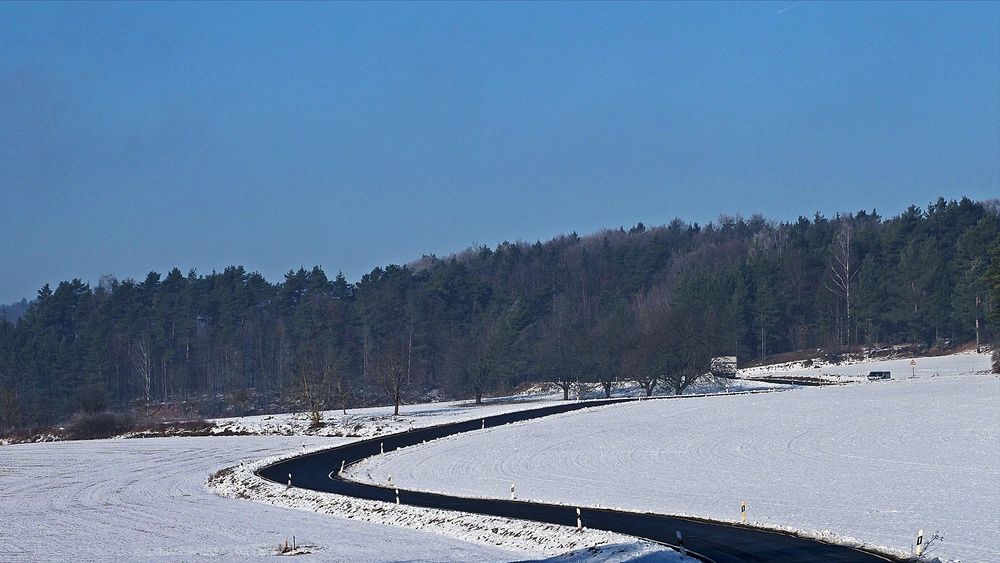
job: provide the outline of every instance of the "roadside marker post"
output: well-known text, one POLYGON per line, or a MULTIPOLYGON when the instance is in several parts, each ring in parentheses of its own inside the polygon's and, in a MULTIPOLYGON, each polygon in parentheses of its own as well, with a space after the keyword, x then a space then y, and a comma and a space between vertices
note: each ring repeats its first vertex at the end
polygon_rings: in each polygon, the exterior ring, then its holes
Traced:
POLYGON ((746 501, 741 501, 741 523, 744 524, 746 523, 746 511, 747 505, 746 501))
POLYGON ((483 419, 482 422, 482 428, 480 429, 485 429, 485 419, 483 419))
POLYGON ((921 529, 918 533, 916 540, 915 549, 914 548, 915 553, 918 557, 923 555, 924 550, 925 546, 923 542, 923 530, 921 529))
POLYGON ((288 475, 288 487, 289 489, 292 485, 292 475, 290 472, 288 475))
POLYGON ((380 442, 380 454, 384 454, 384 442, 380 442))
POLYGON ((511 500, 515 500, 516 499, 515 490, 515 484, 512 483, 510 490, 511 492, 511 500))
POLYGON ((400 503, 399 494, 399 490, 397 489, 395 489, 395 501, 398 506, 400 503))
POLYGON ((582 531, 582 523, 581 512, 580 507, 576 508, 577 522, 577 530, 578 532, 582 531))
POLYGON ((341 474, 344 471, 346 460, 342 460, 342 462, 340 470, 341 474))
POLYGON ((682 533, 678 530, 676 531, 677 545, 682 556, 686 556, 687 554, 686 548, 684 547, 682 533))

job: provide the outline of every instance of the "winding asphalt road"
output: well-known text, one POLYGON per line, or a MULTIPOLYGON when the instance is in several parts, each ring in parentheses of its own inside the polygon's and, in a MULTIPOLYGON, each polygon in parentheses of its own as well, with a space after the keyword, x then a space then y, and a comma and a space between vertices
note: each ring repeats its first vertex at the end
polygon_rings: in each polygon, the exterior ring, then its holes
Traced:
MULTIPOLYGON (((581 511, 583 526, 637 536, 670 545, 676 544, 676 532, 681 532, 685 547, 703 560, 719 563, 742 562, 858 562, 894 561, 887 557, 844 546, 834 545, 781 533, 726 523, 648 513, 631 512, 583 507, 581 511)), ((348 444, 282 461, 260 469, 257 475, 278 483, 286 483, 291 473, 293 486, 365 499, 396 502, 395 489, 346 480, 339 473, 342 463, 350 464, 381 453, 460 433, 592 407, 634 401, 638 399, 610 399, 597 401, 575 402, 423 428, 348 444)), ((404 504, 513 518, 571 526, 576 526, 576 508, 571 506, 501 499, 466 498, 400 489, 399 501, 404 504)))

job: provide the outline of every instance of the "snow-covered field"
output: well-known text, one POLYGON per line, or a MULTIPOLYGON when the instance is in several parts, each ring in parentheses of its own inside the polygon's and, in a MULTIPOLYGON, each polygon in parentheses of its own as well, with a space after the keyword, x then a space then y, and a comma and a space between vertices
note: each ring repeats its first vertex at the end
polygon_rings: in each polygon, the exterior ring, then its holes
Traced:
MULTIPOLYGON (((0 447, 0 561, 178 561, 205 560, 242 561, 272 555, 285 539, 315 546, 311 548, 319 559, 331 561, 380 561, 397 560, 454 561, 502 561, 526 557, 525 553, 466 542, 399 527, 380 526, 298 510, 289 510, 264 504, 223 498, 208 491, 205 484, 209 472, 231 464, 301 448, 302 438, 268 437, 167 438, 26 444, 0 447)), ((307 438, 307 445, 332 444, 331 439, 307 438)))
POLYGON ((843 386, 799 389, 791 392, 644 402, 592 409, 521 424, 484 430, 389 453, 349 468, 358 479, 385 482, 389 474, 400 487, 474 496, 505 497, 514 482, 520 498, 701 516, 725 520, 738 520, 740 501, 747 500, 749 520, 764 526, 802 530, 843 541, 857 540, 901 552, 909 551, 918 528, 928 537, 937 530, 945 539, 932 545, 933 556, 970 561, 1000 561, 1000 378, 987 374, 988 356, 981 353, 917 359, 916 378, 910 380, 909 359, 821 368, 849 375, 892 369, 894 380, 843 386))
MULTIPOLYGON (((344 443, 350 439, 300 435, 308 425, 304 413, 225 420, 221 427, 267 435, 74 441, 0 446, 0 561, 188 561, 201 559, 237 561, 273 556, 281 542, 294 539, 310 553, 305 558, 332 561, 504 561, 540 558, 555 562, 598 560, 611 562, 636 560, 681 561, 674 551, 619 535, 596 532, 577 534, 568 528, 405 508, 389 512, 381 502, 351 507, 345 498, 292 489, 294 494, 267 495, 260 492, 273 487, 249 473, 256 461, 344 443), (205 483, 210 473, 245 461, 242 483, 256 481, 254 502, 221 497, 214 493, 233 493, 233 488, 209 490, 205 483), (388 527, 374 522, 398 524, 388 527)), ((392 419, 387 408, 352 410, 346 419, 339 413, 324 413, 331 425, 319 431, 332 433, 349 426, 356 435, 371 435, 551 404, 528 398, 476 407, 463 403, 404 406, 404 416, 392 419)))
POLYGON ((737 377, 815 377, 830 379, 864 380, 870 371, 890 371, 893 379, 905 379, 913 377, 943 376, 989 370, 989 355, 985 353, 978 354, 972 351, 942 356, 880 360, 847 361, 838 363, 829 363, 822 360, 813 360, 806 362, 793 362, 740 369, 737 377))
MULTIPOLYGON (((907 380, 897 364, 810 368, 783 366, 784 373, 828 371, 835 377, 891 368, 896 380, 838 388, 806 389, 785 393, 660 401, 597 409, 472 434, 393 453, 353 469, 360 476, 383 482, 389 473, 400 486, 487 496, 506 496, 513 480, 521 498, 605 505, 733 519, 740 499, 749 500, 751 519, 765 525, 833 531, 892 547, 906 547, 915 528, 938 529, 947 537, 936 554, 975 560, 997 560, 1000 517, 997 379, 951 375, 987 368, 986 356, 918 359, 917 380, 907 380)), ((409 513, 387 518, 336 499, 250 493, 259 503, 215 496, 205 485, 208 474, 223 467, 256 460, 350 440, 328 436, 368 436, 558 403, 559 392, 532 396, 494 400, 480 406, 462 402, 402 406, 402 416, 393 418, 388 407, 324 413, 325 428, 309 432, 304 413, 218 420, 219 430, 260 436, 127 439, 0 446, 0 561, 90 560, 243 560, 272 556, 280 542, 293 537, 311 553, 306 559, 351 561, 547 559, 553 561, 675 560, 675 553, 618 537, 596 552, 578 548, 593 539, 564 541, 565 529, 507 522, 508 531, 477 533, 495 526, 479 517, 409 513), (576 551, 550 557, 566 546, 576 551)), ((748 390, 772 385, 735 381, 729 390, 748 390)), ((635 394, 634 385, 625 384, 615 395, 635 394)))

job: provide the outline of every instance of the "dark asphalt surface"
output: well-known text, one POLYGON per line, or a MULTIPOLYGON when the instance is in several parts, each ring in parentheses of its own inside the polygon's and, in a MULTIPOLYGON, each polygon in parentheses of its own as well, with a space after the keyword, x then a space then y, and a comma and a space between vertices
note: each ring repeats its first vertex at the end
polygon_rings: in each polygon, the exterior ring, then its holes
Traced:
MULTIPOLYGON (((785 534, 730 524, 656 514, 617 511, 582 507, 583 526, 641 537, 668 544, 676 544, 676 531, 682 532, 685 547, 718 563, 743 562, 856 562, 891 561, 886 557, 864 552, 853 548, 829 544, 785 534)), ((365 499, 395 502, 395 489, 347 481, 337 475, 342 461, 350 464, 380 453, 383 446, 386 452, 419 443, 481 428, 497 426, 590 407, 633 401, 637 399, 611 399, 598 401, 574 402, 430 427, 361 441, 293 458, 263 468, 257 472, 263 478, 284 484, 291 473, 293 486, 365 499)), ((502 499, 465 498, 400 489, 400 503, 417 506, 460 511, 572 526, 576 526, 576 507, 502 499)))

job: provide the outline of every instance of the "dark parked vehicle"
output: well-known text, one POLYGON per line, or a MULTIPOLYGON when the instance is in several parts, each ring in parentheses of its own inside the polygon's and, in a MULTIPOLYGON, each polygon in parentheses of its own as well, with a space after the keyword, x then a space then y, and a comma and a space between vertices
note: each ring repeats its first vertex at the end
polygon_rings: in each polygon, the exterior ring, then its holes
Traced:
POLYGON ((871 371, 867 376, 870 381, 873 381, 885 379, 891 379, 891 372, 887 371, 871 371))

